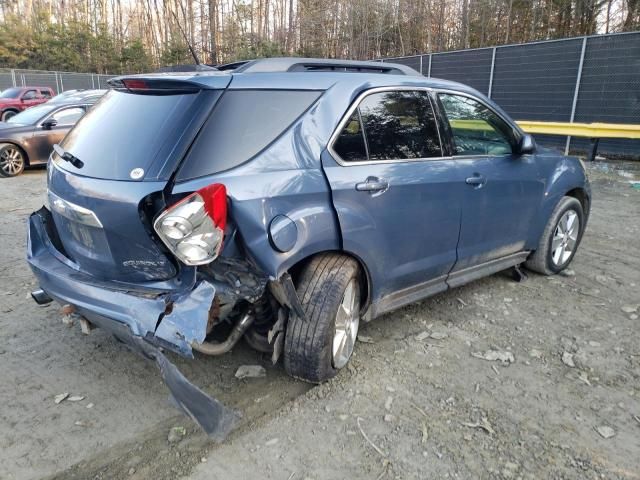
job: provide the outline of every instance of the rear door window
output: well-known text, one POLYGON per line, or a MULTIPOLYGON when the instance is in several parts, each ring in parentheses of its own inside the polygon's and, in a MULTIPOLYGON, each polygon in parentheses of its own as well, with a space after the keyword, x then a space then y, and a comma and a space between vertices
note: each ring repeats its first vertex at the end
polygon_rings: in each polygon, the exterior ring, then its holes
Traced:
POLYGON ((334 152, 345 162, 366 160, 375 161, 421 159, 441 157, 442 153, 438 129, 428 93, 422 90, 392 90, 390 91, 370 94, 363 99, 354 113, 348 121, 333 145, 334 152))
POLYGON ((347 162, 358 161, 367 161, 368 157, 366 144, 358 110, 356 110, 349 119, 333 145, 333 149, 342 160, 347 162))
POLYGON ((373 94, 366 97, 359 106, 367 141, 370 160, 418 159, 442 156, 438 132, 434 114, 427 91, 412 91, 398 90, 373 94))
POLYGON ((314 103, 321 93, 317 91, 281 90, 229 90, 224 93, 197 137, 178 175, 177 180, 185 180, 218 173, 238 166, 246 162, 263 150, 274 141, 285 131, 314 103))

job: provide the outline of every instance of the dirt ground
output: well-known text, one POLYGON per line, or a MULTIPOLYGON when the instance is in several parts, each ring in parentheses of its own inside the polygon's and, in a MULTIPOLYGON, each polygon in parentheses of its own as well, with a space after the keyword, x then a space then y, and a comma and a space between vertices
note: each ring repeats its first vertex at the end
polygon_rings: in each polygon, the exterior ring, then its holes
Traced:
POLYGON ((215 445, 167 403, 167 392, 154 367, 99 330, 83 336, 78 325, 64 326, 56 306, 37 307, 28 296, 35 285, 24 259, 26 216, 44 201, 45 171, 33 171, 15 179, 0 179, 0 300, 0 479, 264 479, 481 478, 640 479, 640 209, 640 190, 631 187, 628 179, 601 166, 590 171, 594 197, 592 216, 580 250, 567 274, 548 278, 532 274, 521 284, 501 273, 413 305, 364 325, 351 366, 332 381, 314 388, 286 377, 282 369, 243 345, 224 358, 174 359, 190 379, 244 414, 242 424, 223 445, 215 445), (266 378, 237 380, 233 375, 240 364, 262 364, 268 369, 266 378), (55 404, 54 397, 63 392, 83 399, 55 404))

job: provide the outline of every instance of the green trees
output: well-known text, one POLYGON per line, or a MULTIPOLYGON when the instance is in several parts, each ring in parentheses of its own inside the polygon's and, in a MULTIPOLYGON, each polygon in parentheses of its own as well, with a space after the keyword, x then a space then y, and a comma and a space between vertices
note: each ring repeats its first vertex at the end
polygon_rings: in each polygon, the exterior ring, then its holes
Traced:
POLYGON ((18 67, 29 64, 29 60, 32 55, 33 45, 32 33, 29 26, 17 20, 14 16, 10 16, 0 26, 0 65, 14 66, 18 67))
POLYGON ((184 36, 192 43, 203 63, 221 63, 249 58, 282 55, 296 55, 363 59, 433 52, 636 29, 640 28, 640 0, 73 0, 0 0, 0 67, 42 69, 102 73, 134 73, 152 70, 160 66, 193 62, 184 36))
POLYGON ((71 20, 63 24, 53 23, 45 11, 37 11, 29 22, 15 15, 7 15, 0 24, 0 66, 4 67, 101 73, 134 72, 148 71, 154 63, 140 40, 135 38, 128 39, 121 45, 116 45, 116 40, 105 24, 99 24, 97 31, 92 31, 87 23, 71 20))
POLYGON ((155 63, 144 46, 140 38, 126 38, 120 43, 106 22, 97 23, 95 27, 87 23, 71 17, 63 23, 57 22, 47 9, 37 9, 27 18, 16 13, 6 13, 0 20, 0 67, 103 73, 134 72, 149 71, 155 63))

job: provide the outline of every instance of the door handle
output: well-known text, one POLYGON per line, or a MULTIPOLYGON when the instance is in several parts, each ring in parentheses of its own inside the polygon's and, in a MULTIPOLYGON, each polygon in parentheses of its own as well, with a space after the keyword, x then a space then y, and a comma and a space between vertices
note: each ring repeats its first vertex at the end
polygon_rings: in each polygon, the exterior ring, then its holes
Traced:
POLYGON ((486 183, 486 178, 483 176, 479 174, 475 174, 471 177, 469 177, 465 179, 466 184, 471 185, 477 188, 481 187, 482 186, 486 183))
POLYGON ((368 177, 365 182, 356 183, 355 187, 357 191, 361 191, 368 192, 373 195, 380 194, 384 193, 389 187, 388 181, 381 179, 377 177, 368 177))

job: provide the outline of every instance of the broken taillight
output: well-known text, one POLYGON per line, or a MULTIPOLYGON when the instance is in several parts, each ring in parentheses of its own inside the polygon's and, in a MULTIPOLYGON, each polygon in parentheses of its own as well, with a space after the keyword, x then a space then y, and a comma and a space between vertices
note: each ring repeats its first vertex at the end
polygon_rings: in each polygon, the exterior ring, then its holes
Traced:
POLYGON ((200 265, 209 263, 217 258, 223 243, 223 239, 227 216, 227 208, 226 187, 221 184, 212 184, 191 194, 179 202, 166 209, 154 222, 154 229, 165 244, 177 258, 187 265, 200 265))

